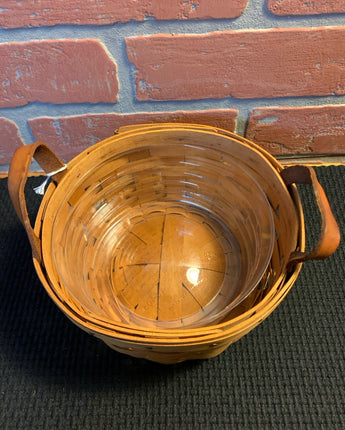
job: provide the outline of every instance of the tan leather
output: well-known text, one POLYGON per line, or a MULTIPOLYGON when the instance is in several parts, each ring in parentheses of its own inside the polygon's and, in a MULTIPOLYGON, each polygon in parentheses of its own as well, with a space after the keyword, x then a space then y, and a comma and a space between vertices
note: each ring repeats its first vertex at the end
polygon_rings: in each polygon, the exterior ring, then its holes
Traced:
MULTIPOLYGON (((58 170, 64 166, 63 162, 47 145, 42 142, 37 142, 32 144, 19 147, 16 151, 14 155, 10 166, 8 178, 8 187, 10 196, 16 212, 26 230, 32 249, 33 257, 41 262, 41 242, 35 233, 31 225, 27 209, 24 190, 33 157, 47 173, 58 170)), ((62 178, 66 171, 54 175, 54 181, 58 182, 62 178)))
POLYGON ((340 230, 332 212, 329 202, 321 185, 318 180, 314 168, 299 165, 286 168, 280 173, 284 181, 288 186, 294 183, 299 184, 308 184, 312 185, 321 217, 321 231, 319 240, 314 248, 308 252, 294 252, 290 257, 289 263, 295 262, 293 263, 304 262, 310 260, 315 260, 327 258, 336 250, 339 245, 341 236, 340 234, 340 230))

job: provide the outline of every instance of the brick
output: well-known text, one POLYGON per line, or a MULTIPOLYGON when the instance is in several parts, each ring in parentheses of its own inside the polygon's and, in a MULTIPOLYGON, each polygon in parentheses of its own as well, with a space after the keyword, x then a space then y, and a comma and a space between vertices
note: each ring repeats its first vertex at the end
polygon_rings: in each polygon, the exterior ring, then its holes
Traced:
POLYGON ((307 0, 268 0, 267 3, 268 8, 273 14, 282 16, 287 15, 317 15, 322 14, 341 13, 345 13, 345 5, 343 0, 307 0))
POLYGON ((345 27, 330 27, 328 28, 300 28, 292 29, 286 28, 256 31, 228 31, 199 35, 157 35, 126 38, 128 59, 135 65, 136 87, 137 100, 180 100, 214 98, 270 98, 292 96, 306 96, 341 95, 345 94, 345 46, 344 41, 345 27))
POLYGON ((254 141, 275 155, 298 154, 306 154, 308 155, 319 154, 329 155, 345 153, 345 105, 327 106, 303 107, 294 108, 290 107, 264 108, 254 109, 251 113, 246 133, 246 137, 254 141))
POLYGON ((94 25, 102 25, 133 20, 142 21, 146 19, 169 20, 234 18, 240 16, 247 6, 248 0, 171 0, 167 1, 157 0, 105 0, 101 1, 87 0, 57 0, 42 0, 38 2, 34 0, 19 1, 15 0, 0 0, 0 25, 4 28, 9 28, 47 26, 53 26, 59 24, 94 25))
POLYGON ((18 128, 16 124, 12 121, 6 118, 0 118, 0 164, 9 164, 16 149, 24 144, 18 132, 18 128))
POLYGON ((0 77, 0 107, 11 107, 20 106, 37 101, 48 103, 81 103, 85 102, 96 103, 100 102, 113 103, 117 101, 118 87, 116 65, 108 56, 103 46, 98 40, 87 39, 85 40, 56 40, 34 41, 19 43, 8 43, 0 44, 0 56, 1 60, 0 77))
POLYGON ((237 110, 216 110, 180 112, 146 113, 128 114, 124 115, 120 114, 100 114, 96 115, 92 114, 77 116, 54 118, 41 117, 29 120, 29 124, 35 139, 44 141, 50 145, 56 152, 61 157, 68 161, 76 155, 88 147, 112 135, 114 131, 122 126, 135 124, 146 123, 178 122, 189 123, 196 123, 210 125, 231 131, 235 130, 237 110))

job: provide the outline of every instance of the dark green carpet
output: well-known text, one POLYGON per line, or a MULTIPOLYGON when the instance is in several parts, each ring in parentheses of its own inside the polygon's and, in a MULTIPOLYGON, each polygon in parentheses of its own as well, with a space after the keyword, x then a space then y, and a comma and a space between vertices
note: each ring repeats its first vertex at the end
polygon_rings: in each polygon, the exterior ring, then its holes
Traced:
MULTIPOLYGON (((323 261, 306 263, 295 285, 287 297, 274 313, 258 327, 216 358, 199 362, 188 362, 170 367, 128 357, 112 351, 101 342, 78 329, 57 309, 46 294, 35 273, 26 236, 13 210, 8 197, 6 179, 1 179, 0 187, 0 429, 100 429, 331 429, 345 429, 345 260, 343 243, 333 257, 323 261)), ((317 167, 317 174, 326 191, 344 236, 345 190, 345 167, 317 167)), ((309 188, 303 188, 302 192, 308 223, 308 236, 311 242, 317 238, 318 214, 309 188)), ((34 211, 39 199, 31 191, 29 198, 30 211, 34 211)), ((30 185, 43 182, 40 178, 31 178, 30 185)))

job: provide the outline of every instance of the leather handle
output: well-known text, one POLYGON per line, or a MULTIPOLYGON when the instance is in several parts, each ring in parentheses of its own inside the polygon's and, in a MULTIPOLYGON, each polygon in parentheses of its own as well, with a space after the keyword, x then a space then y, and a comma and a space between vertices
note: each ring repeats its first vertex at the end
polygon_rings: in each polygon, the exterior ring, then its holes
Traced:
POLYGON ((326 258, 333 254, 339 245, 341 236, 339 227, 332 212, 330 205, 324 190, 318 180, 314 169, 307 166, 298 166, 286 167, 281 173, 282 178, 287 186, 293 183, 300 184, 308 184, 312 185, 315 197, 321 216, 321 231, 319 240, 314 248, 308 252, 302 252, 296 251, 291 254, 289 264, 304 262, 310 260, 317 260, 326 258))
POLYGON ((48 175, 54 175, 54 181, 59 182, 66 172, 61 169, 66 167, 62 160, 43 142, 37 142, 32 144, 19 147, 14 154, 10 166, 8 177, 8 188, 11 199, 16 212, 26 231, 32 248, 33 257, 40 262, 42 259, 40 238, 36 235, 31 225, 28 213, 25 196, 25 186, 28 176, 31 163, 34 158, 48 175), (53 173, 59 171, 59 173, 53 173))

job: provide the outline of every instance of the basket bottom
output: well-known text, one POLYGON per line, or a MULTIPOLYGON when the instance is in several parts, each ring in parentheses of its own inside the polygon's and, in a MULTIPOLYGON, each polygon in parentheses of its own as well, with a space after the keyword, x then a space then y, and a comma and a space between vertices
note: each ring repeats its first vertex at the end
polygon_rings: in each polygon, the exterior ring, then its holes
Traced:
POLYGON ((205 325, 215 320, 217 316, 238 292, 238 283, 241 278, 241 258, 238 244, 233 234, 218 220, 207 211, 187 204, 161 202, 157 204, 149 204, 134 208, 115 226, 110 227, 112 233, 108 236, 117 240, 107 258, 108 270, 102 273, 110 273, 109 277, 98 283, 103 291, 99 291, 99 297, 109 296, 109 292, 104 290, 104 285, 110 285, 112 299, 112 311, 125 322, 136 325, 167 328, 205 325))

